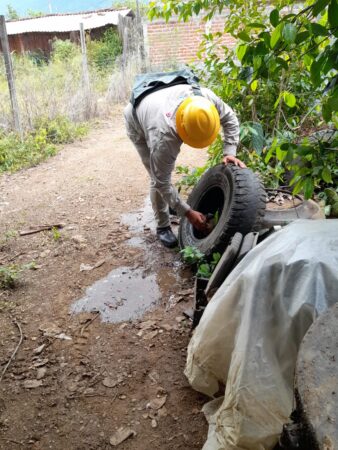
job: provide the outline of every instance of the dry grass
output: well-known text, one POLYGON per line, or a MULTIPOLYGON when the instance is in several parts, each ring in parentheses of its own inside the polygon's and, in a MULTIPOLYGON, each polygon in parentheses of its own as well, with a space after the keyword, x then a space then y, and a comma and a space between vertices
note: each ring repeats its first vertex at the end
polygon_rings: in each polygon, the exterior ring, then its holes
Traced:
MULTIPOLYGON (((99 70, 94 67, 90 67, 90 89, 88 90, 83 82, 81 54, 78 54, 69 61, 52 61, 48 64, 37 66, 29 57, 17 57, 13 59, 14 70, 21 122, 24 130, 32 130, 36 122, 41 116, 50 119, 61 116, 65 116, 74 122, 83 122, 94 118, 108 116, 114 104, 119 103, 125 103, 129 98, 133 79, 137 71, 137 64, 130 62, 123 72, 118 63, 112 72, 99 70)), ((3 62, 1 60, 0 65, 0 129, 10 130, 13 125, 8 89, 3 62)))

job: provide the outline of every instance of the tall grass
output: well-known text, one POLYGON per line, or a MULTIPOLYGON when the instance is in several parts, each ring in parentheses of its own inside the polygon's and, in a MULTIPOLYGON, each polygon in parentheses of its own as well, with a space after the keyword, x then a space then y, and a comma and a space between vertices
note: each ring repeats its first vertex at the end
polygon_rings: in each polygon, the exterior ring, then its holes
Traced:
MULTIPOLYGON (((78 49, 75 54, 67 60, 53 59, 48 63, 37 64, 30 57, 13 55, 13 64, 20 116, 23 129, 27 131, 34 129, 37 121, 41 116, 52 120, 58 117, 63 116, 76 123, 86 121, 95 118, 109 115, 114 104, 124 102, 129 98, 133 79, 137 70, 137 65, 132 61, 128 63, 126 69, 122 70, 118 59, 113 67, 104 70, 94 65, 89 65, 90 90, 88 90, 83 81, 82 62, 82 57, 78 49)), ((0 129, 7 131, 11 130, 13 126, 9 94, 3 61, 1 59, 0 64, 0 129)))

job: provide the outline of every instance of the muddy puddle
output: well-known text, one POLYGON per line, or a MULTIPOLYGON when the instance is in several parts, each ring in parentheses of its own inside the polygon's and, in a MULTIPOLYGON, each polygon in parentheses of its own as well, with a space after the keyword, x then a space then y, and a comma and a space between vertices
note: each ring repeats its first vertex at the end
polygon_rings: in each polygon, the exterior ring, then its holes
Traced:
POLYGON ((103 322, 121 322, 140 318, 143 314, 156 306, 160 301, 164 300, 181 285, 182 279, 191 275, 183 267, 178 254, 161 247, 155 238, 153 243, 147 242, 149 235, 153 237, 156 229, 149 197, 145 202, 144 208, 134 212, 123 215, 121 222, 126 225, 133 236, 127 240, 125 244, 142 250, 142 255, 136 267, 121 267, 114 270, 106 277, 98 281, 88 288, 84 297, 76 301, 71 308, 72 313, 90 312, 99 311, 103 322))
POLYGON ((121 223, 128 226, 131 233, 138 234, 143 234, 145 229, 156 231, 156 225, 154 219, 153 211, 149 197, 147 197, 143 208, 134 212, 130 213, 123 214, 121 218, 121 223))
POLYGON ((160 297, 160 290, 157 284, 156 278, 156 274, 150 274, 145 277, 143 269, 133 269, 126 267, 121 267, 114 270, 106 277, 98 281, 88 288, 85 296, 72 305, 71 311, 75 313, 99 311, 103 322, 121 322, 139 318, 156 304, 160 297))

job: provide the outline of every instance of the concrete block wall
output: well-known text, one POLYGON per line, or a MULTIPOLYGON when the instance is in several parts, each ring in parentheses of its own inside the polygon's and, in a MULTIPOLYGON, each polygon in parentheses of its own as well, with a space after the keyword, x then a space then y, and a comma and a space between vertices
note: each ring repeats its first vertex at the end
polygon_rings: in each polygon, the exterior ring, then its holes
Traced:
MULTIPOLYGON (((178 65, 184 63, 198 62, 197 53, 204 33, 223 31, 225 16, 216 16, 213 20, 206 23, 199 18, 194 18, 187 22, 182 22, 172 19, 167 23, 161 20, 146 23, 145 29, 146 42, 150 65, 154 68, 158 67, 163 68, 178 65)), ((235 45, 234 39, 229 35, 224 35, 221 40, 222 44, 231 47, 235 45)))

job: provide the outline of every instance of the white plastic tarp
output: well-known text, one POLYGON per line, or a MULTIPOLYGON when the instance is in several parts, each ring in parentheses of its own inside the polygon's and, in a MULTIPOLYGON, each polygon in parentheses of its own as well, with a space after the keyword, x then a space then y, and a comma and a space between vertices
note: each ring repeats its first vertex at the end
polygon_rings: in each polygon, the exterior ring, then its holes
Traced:
POLYGON ((298 349, 304 335, 316 317, 338 301, 338 220, 299 220, 270 236, 251 251, 231 273, 210 301, 190 342, 185 373, 193 388, 212 397, 225 385, 225 395, 206 404, 204 410, 209 423, 209 434, 203 450, 272 450, 293 408, 293 391, 294 373, 298 349))

